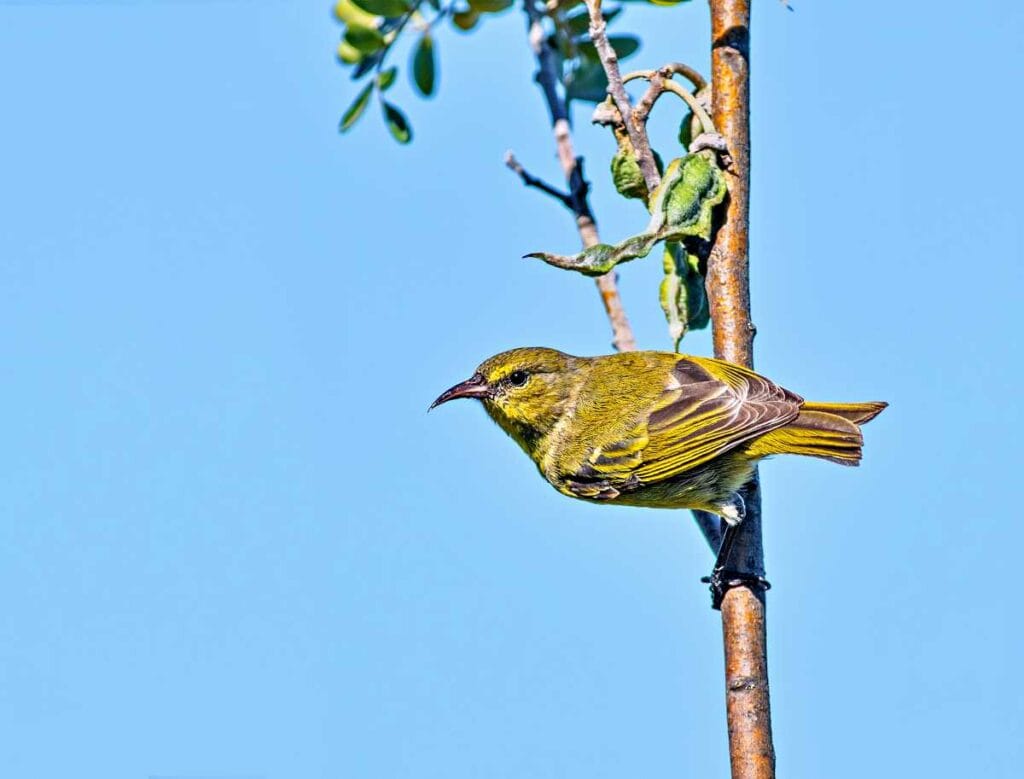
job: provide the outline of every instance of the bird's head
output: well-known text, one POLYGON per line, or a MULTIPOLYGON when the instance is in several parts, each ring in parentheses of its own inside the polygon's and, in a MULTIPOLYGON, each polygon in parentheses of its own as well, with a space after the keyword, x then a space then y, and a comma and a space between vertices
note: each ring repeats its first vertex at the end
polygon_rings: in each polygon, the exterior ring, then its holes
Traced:
POLYGON ((568 408, 582 379, 580 369, 584 360, 549 348, 527 347, 503 352, 488 359, 479 366, 473 376, 442 393, 432 404, 431 408, 457 398, 476 398, 481 400, 488 414, 531 455, 535 444, 551 430, 568 408))

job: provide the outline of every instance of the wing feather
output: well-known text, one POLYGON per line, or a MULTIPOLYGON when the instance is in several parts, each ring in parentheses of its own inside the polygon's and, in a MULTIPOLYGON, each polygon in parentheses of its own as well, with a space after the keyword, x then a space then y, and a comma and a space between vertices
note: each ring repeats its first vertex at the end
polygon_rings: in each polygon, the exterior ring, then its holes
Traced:
POLYGON ((680 357, 672 368, 664 391, 633 429, 619 440, 593 448, 580 469, 566 481, 567 488, 575 494, 598 499, 612 499, 622 492, 676 477, 694 469, 747 441, 783 426, 797 417, 803 399, 757 374, 727 362, 697 357, 680 357))

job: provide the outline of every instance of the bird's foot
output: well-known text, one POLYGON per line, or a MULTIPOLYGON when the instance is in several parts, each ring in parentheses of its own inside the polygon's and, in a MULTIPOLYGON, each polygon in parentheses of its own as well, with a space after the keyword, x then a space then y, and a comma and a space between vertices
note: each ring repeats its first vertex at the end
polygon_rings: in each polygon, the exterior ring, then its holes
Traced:
POLYGON ((701 583, 708 583, 712 598, 712 608, 719 611, 726 592, 731 589, 743 586, 755 591, 765 592, 772 587, 765 577, 724 568, 716 565, 710 576, 701 577, 701 583))

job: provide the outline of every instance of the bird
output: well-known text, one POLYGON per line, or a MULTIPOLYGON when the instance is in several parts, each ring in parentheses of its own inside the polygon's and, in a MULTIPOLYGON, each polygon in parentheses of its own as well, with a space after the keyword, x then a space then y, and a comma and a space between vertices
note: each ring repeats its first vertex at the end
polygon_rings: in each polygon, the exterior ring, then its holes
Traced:
POLYGON ((581 358, 550 348, 525 346, 500 353, 482 362, 471 377, 442 392, 430 409, 460 398, 478 399, 492 420, 522 448, 548 483, 564 495, 594 503, 706 511, 723 518, 727 528, 715 569, 722 572, 736 528, 746 516, 742 489, 751 479, 759 460, 778 454, 806 455, 853 467, 861 462, 863 440, 860 428, 888 406, 885 402, 837 403, 810 402, 747 368, 723 360, 659 351, 635 351, 581 358))

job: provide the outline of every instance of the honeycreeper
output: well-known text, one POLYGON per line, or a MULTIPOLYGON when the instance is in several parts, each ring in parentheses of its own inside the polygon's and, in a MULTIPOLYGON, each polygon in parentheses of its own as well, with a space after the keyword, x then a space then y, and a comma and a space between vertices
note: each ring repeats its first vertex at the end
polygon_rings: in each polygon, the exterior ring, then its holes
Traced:
POLYGON ((519 444, 553 488, 568 496, 594 502, 665 508, 706 510, 720 516, 728 525, 716 570, 721 573, 735 527, 743 520, 745 510, 740 490, 751 478, 758 460, 778 453, 817 457, 851 467, 860 464, 863 439, 859 428, 888 406, 885 402, 813 403, 744 367, 721 360, 654 351, 627 352, 595 357, 576 357, 550 348, 528 347, 503 352, 484 361, 470 378, 441 393, 430 408, 458 398, 480 399, 488 415, 519 444))

